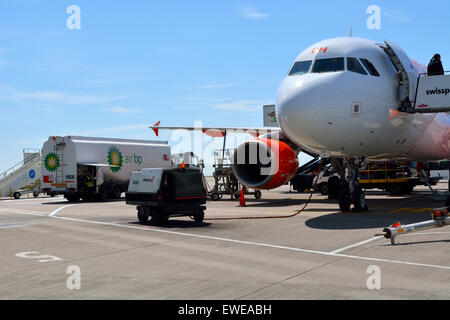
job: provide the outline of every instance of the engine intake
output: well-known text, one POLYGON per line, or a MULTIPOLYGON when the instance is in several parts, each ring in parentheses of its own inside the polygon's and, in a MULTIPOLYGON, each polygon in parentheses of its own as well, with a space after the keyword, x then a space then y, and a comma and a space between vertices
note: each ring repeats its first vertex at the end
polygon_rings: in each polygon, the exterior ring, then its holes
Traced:
POLYGON ((239 146, 235 151, 233 157, 233 171, 235 175, 241 183, 250 188, 266 190, 277 188, 281 186, 287 182, 296 174, 299 164, 296 152, 286 142, 265 138, 257 138, 259 139, 249 141, 239 146))

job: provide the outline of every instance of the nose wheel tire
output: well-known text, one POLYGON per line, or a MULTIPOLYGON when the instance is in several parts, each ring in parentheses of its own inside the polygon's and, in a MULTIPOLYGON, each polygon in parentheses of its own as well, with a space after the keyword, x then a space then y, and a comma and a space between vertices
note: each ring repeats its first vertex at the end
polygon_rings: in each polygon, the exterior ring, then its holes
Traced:
POLYGON ((349 188, 347 184, 344 184, 346 185, 340 187, 339 190, 339 206, 341 211, 344 212, 350 212, 350 209, 352 202, 351 196, 349 188))
POLYGON ((331 199, 335 199, 339 198, 339 178, 335 176, 334 176, 330 178, 327 185, 328 193, 328 198, 331 199))
POLYGON ((354 207, 353 212, 366 212, 368 211, 368 207, 366 202, 365 195, 361 188, 358 188, 355 192, 354 197, 353 195, 354 201, 354 207))
POLYGON ((350 192, 349 186, 346 184, 345 186, 341 186, 339 193, 339 206, 342 212, 368 212, 368 207, 366 201, 365 194, 361 188, 356 189, 353 195, 350 192), (353 209, 351 209, 351 204, 355 205, 353 209))

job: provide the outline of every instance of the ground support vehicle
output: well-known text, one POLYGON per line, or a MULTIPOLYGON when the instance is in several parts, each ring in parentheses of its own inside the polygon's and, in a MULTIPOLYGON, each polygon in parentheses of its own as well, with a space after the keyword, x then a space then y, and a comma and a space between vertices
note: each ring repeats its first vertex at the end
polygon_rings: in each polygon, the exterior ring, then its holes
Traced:
POLYGON ((144 169, 140 171, 133 172, 130 181, 128 190, 126 193, 126 204, 137 206, 137 214, 139 222, 143 224, 147 223, 150 217, 153 224, 162 224, 167 222, 170 217, 183 216, 190 216, 194 218, 195 222, 199 223, 203 221, 206 208, 205 204, 207 196, 207 192, 205 187, 202 172, 196 169, 171 168, 173 169, 144 169))

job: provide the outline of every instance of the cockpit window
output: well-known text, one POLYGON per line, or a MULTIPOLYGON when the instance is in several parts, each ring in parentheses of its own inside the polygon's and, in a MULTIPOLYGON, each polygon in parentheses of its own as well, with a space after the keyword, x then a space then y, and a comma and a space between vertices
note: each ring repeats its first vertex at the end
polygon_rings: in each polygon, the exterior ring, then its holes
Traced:
POLYGON ((296 62, 289 73, 290 76, 298 75, 302 75, 308 73, 309 70, 312 63, 312 60, 308 60, 310 61, 300 61, 296 62))
POLYGON ((345 69, 344 64, 344 58, 333 58, 329 59, 317 59, 315 62, 312 72, 315 73, 333 72, 342 71, 345 69))
POLYGON ((372 76, 380 77, 380 75, 372 63, 366 59, 360 59, 361 61, 372 76))
POLYGON ((355 58, 347 58, 347 69, 352 72, 359 73, 365 75, 367 75, 367 73, 362 66, 359 61, 355 58))

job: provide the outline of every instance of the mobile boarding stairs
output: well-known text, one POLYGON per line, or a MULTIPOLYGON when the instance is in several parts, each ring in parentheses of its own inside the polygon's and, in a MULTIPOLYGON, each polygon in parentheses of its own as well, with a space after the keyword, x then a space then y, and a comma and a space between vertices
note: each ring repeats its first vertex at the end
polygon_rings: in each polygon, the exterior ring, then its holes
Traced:
POLYGON ((398 72, 399 80, 399 92, 400 104, 397 111, 411 113, 429 113, 450 112, 450 72, 446 72, 444 75, 434 76, 428 76, 425 74, 418 74, 414 66, 412 61, 398 45, 390 41, 385 41, 385 44, 379 45, 387 54, 398 72))
POLYGON ((17 199, 23 195, 32 192, 35 197, 39 195, 40 191, 41 167, 41 159, 40 150, 36 149, 24 149, 24 160, 0 174, 0 197, 13 197, 17 199))

